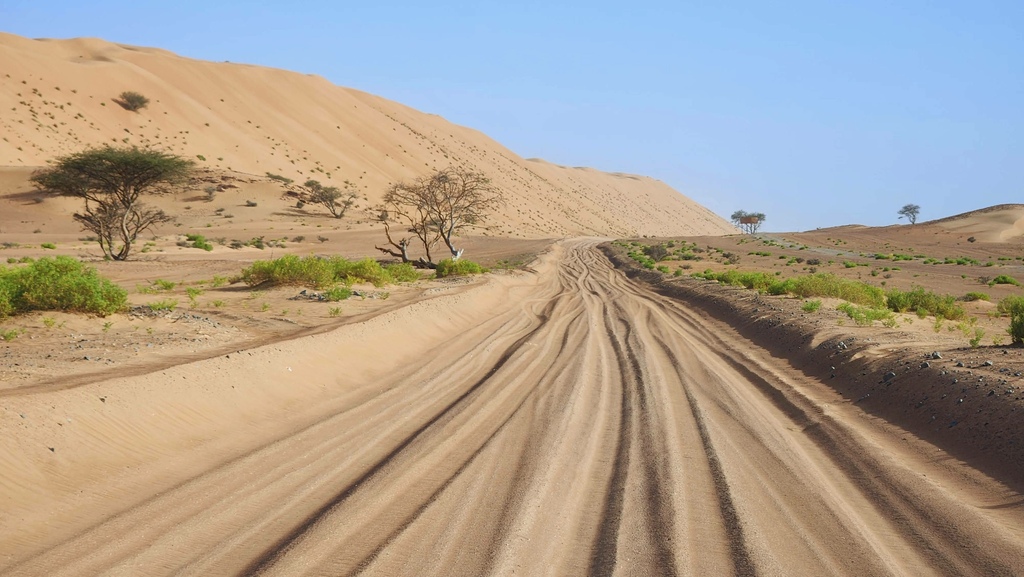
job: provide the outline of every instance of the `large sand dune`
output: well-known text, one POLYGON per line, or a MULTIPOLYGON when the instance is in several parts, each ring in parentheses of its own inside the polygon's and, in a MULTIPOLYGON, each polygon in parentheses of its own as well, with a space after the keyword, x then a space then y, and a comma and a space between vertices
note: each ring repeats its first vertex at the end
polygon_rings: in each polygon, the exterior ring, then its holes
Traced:
POLYGON ((258 175, 270 172, 302 181, 311 177, 333 185, 353 180, 372 204, 391 183, 456 163, 483 172, 508 193, 509 203, 491 224, 492 233, 516 236, 726 234, 736 232, 726 221, 659 181, 650 178, 558 166, 540 161, 526 161, 482 133, 367 93, 334 85, 320 77, 262 67, 187 59, 162 50, 119 45, 97 39, 32 40, 0 32, 0 166, 41 166, 55 156, 99 144, 132 144, 152 146, 201 160, 200 165, 258 175), (113 101, 122 91, 141 92, 152 101, 139 113, 129 112, 113 101))

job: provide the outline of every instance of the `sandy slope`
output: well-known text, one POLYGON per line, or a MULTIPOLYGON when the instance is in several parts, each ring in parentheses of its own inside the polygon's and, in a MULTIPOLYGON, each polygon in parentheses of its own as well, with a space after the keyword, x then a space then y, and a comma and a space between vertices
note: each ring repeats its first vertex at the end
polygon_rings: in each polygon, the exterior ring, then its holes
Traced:
POLYGON ((422 175, 430 170, 456 164, 487 173, 509 196, 502 218, 493 220, 492 232, 508 236, 726 234, 736 231, 725 220, 655 179, 526 161, 482 133, 364 92, 336 86, 319 77, 254 66, 191 60, 161 50, 119 45, 97 39, 33 40, 0 32, 0 166, 41 166, 50 159, 92 145, 112 143, 152 146, 199 160, 202 166, 260 175, 271 172, 302 182, 310 177, 337 186, 347 179, 357 184, 366 196, 364 207, 379 199, 389 183, 422 175), (124 90, 138 91, 152 100, 139 114, 124 110, 113 100, 124 90))
POLYGON ((721 324, 625 280, 588 242, 566 242, 544 257, 533 273, 502 276, 323 334, 163 370, 156 374, 3 400, 24 417, 0 422, 1 572, 13 575, 165 574, 439 575, 1009 575, 1024 565, 1024 523, 1017 495, 955 462, 933 459, 935 449, 861 413, 822 384, 802 376, 721 324))

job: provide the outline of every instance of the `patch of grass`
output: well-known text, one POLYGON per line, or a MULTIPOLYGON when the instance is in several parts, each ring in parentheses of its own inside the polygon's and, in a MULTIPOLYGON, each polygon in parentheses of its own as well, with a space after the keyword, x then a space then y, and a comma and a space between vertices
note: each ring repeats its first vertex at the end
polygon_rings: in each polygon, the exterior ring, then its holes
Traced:
POLYGON ((858 325, 866 326, 871 324, 875 321, 885 321, 893 317, 892 311, 882 308, 876 308, 865 306, 860 306, 848 302, 837 305, 837 310, 843 312, 858 325))
POLYGON ((328 313, 331 318, 336 317, 340 315, 342 310, 341 307, 333 307, 328 310, 328 313))
POLYGON ((9 330, 0 331, 0 340, 7 341, 11 341, 15 339, 20 335, 22 331, 18 329, 11 329, 9 330))
POLYGON ((982 301, 989 301, 990 299, 989 295, 985 293, 972 291, 967 293, 962 299, 967 302, 982 301))
POLYGON ((952 295, 938 295, 931 291, 927 291, 920 286, 909 291, 902 291, 898 289, 890 289, 886 294, 887 305, 890 310, 901 313, 911 311, 919 313, 923 310, 934 316, 950 320, 957 320, 965 317, 965 312, 952 295))
POLYGON ((804 312, 811 313, 815 312, 819 310, 822 303, 820 300, 809 300, 804 302, 801 308, 804 312))
POLYGON ((211 288, 218 288, 229 283, 227 277, 215 275, 211 282, 211 288))
POLYGON ((461 276, 484 273, 486 270, 475 262, 464 259, 453 261, 450 259, 446 259, 439 262, 435 271, 435 278, 444 278, 450 276, 461 276))
POLYGON ((352 294, 350 288, 339 286, 332 287, 323 292, 324 298, 329 302, 335 302, 348 299, 352 294))
POLYGON ((189 299, 191 308, 195 308, 197 305, 197 297, 204 293, 203 289, 196 287, 189 287, 186 289, 186 293, 189 299))
POLYGON ((170 291, 174 289, 177 285, 175 282, 162 279, 158 279, 153 282, 153 287, 159 290, 166 291, 170 291))
POLYGON ((169 311, 173 310, 177 307, 178 301, 174 299, 163 299, 165 300, 156 301, 148 303, 147 305, 151 310, 155 312, 164 311, 169 311))
POLYGON ((203 235, 195 234, 187 234, 186 237, 187 241, 191 242, 191 247, 201 249, 207 251, 212 251, 213 247, 206 239, 203 235))
POLYGON ((56 249, 56 245, 53 243, 48 242, 40 244, 41 248, 51 250, 56 249))
POLYGON ((124 310, 127 306, 127 293, 114 283, 98 275, 95 270, 70 257, 60 256, 53 258, 45 257, 31 263, 27 266, 13 269, 0 268, 0 318, 35 310, 56 310, 94 314, 103 316, 124 310))
POLYGON ((838 298, 856 304, 876 308, 882 308, 885 304, 885 295, 881 288, 857 281, 845 279, 829 273, 819 273, 794 278, 786 281, 784 285, 785 292, 805 298, 816 297, 823 297, 838 298))
POLYGON ((277 181, 287 185, 291 184, 294 180, 274 173, 267 172, 266 175, 269 179, 277 181))

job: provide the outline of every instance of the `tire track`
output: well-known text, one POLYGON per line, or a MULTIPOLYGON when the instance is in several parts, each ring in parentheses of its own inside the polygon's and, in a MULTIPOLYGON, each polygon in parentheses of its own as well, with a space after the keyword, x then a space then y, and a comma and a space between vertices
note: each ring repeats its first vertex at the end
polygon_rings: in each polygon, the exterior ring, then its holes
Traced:
POLYGON ((378 383, 356 382, 339 407, 311 423, 297 424, 276 440, 211 464, 190 479, 161 488, 137 503, 113 504, 87 529, 63 542, 0 569, 11 575, 82 575, 108 573, 207 575, 729 575, 807 574, 862 575, 1010 575, 1024 565, 1024 511, 974 506, 980 490, 928 469, 928 478, 912 468, 933 457, 887 441, 886 433, 868 421, 848 418, 853 408, 828 406, 828 388, 799 375, 717 323, 624 279, 588 241, 567 241, 533 274, 490 281, 506 285, 509 294, 490 310, 474 312, 468 329, 424 350, 424 364, 397 370, 378 383))

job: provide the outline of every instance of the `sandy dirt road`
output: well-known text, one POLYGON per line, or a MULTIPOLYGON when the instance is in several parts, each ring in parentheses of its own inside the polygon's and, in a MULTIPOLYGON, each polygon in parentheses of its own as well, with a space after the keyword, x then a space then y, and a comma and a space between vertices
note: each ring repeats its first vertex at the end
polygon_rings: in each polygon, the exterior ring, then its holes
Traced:
MULTIPOLYGON (((94 429, 113 445, 131 439, 164 439, 150 454, 96 452, 111 469, 131 465, 133 473, 89 480, 85 464, 54 465, 30 487, 9 468, 0 472, 0 488, 19 494, 19 502, 4 502, 8 521, 0 522, 0 573, 7 575, 700 575, 1019 575, 1024 573, 1024 498, 943 456, 941 452, 843 402, 820 383, 807 379, 699 312, 650 293, 613 270, 591 241, 570 241, 556 246, 533 273, 501 279, 483 296, 460 292, 440 324, 397 315, 359 337, 404 348, 387 365, 371 354, 349 361, 323 348, 341 345, 319 334, 318 360, 353 376, 318 397, 309 391, 305 409, 282 414, 224 443, 174 442, 198 430, 183 416, 133 421, 129 411, 108 417, 126 424, 94 429)), ((205 371, 224 382, 247 373, 200 366, 182 370, 205 371)), ((308 343, 301 349, 280 349, 296 366, 311 360, 308 343)), ((23 402, 56 405, 65 391, 23 402)), ((223 408, 222 424, 245 418, 223 408)), ((255 363, 273 354, 257 352, 240 362, 255 363)), ((323 377, 325 373, 303 373, 303 382, 323 377)), ((212 392, 206 403, 223 402, 212 392)))

